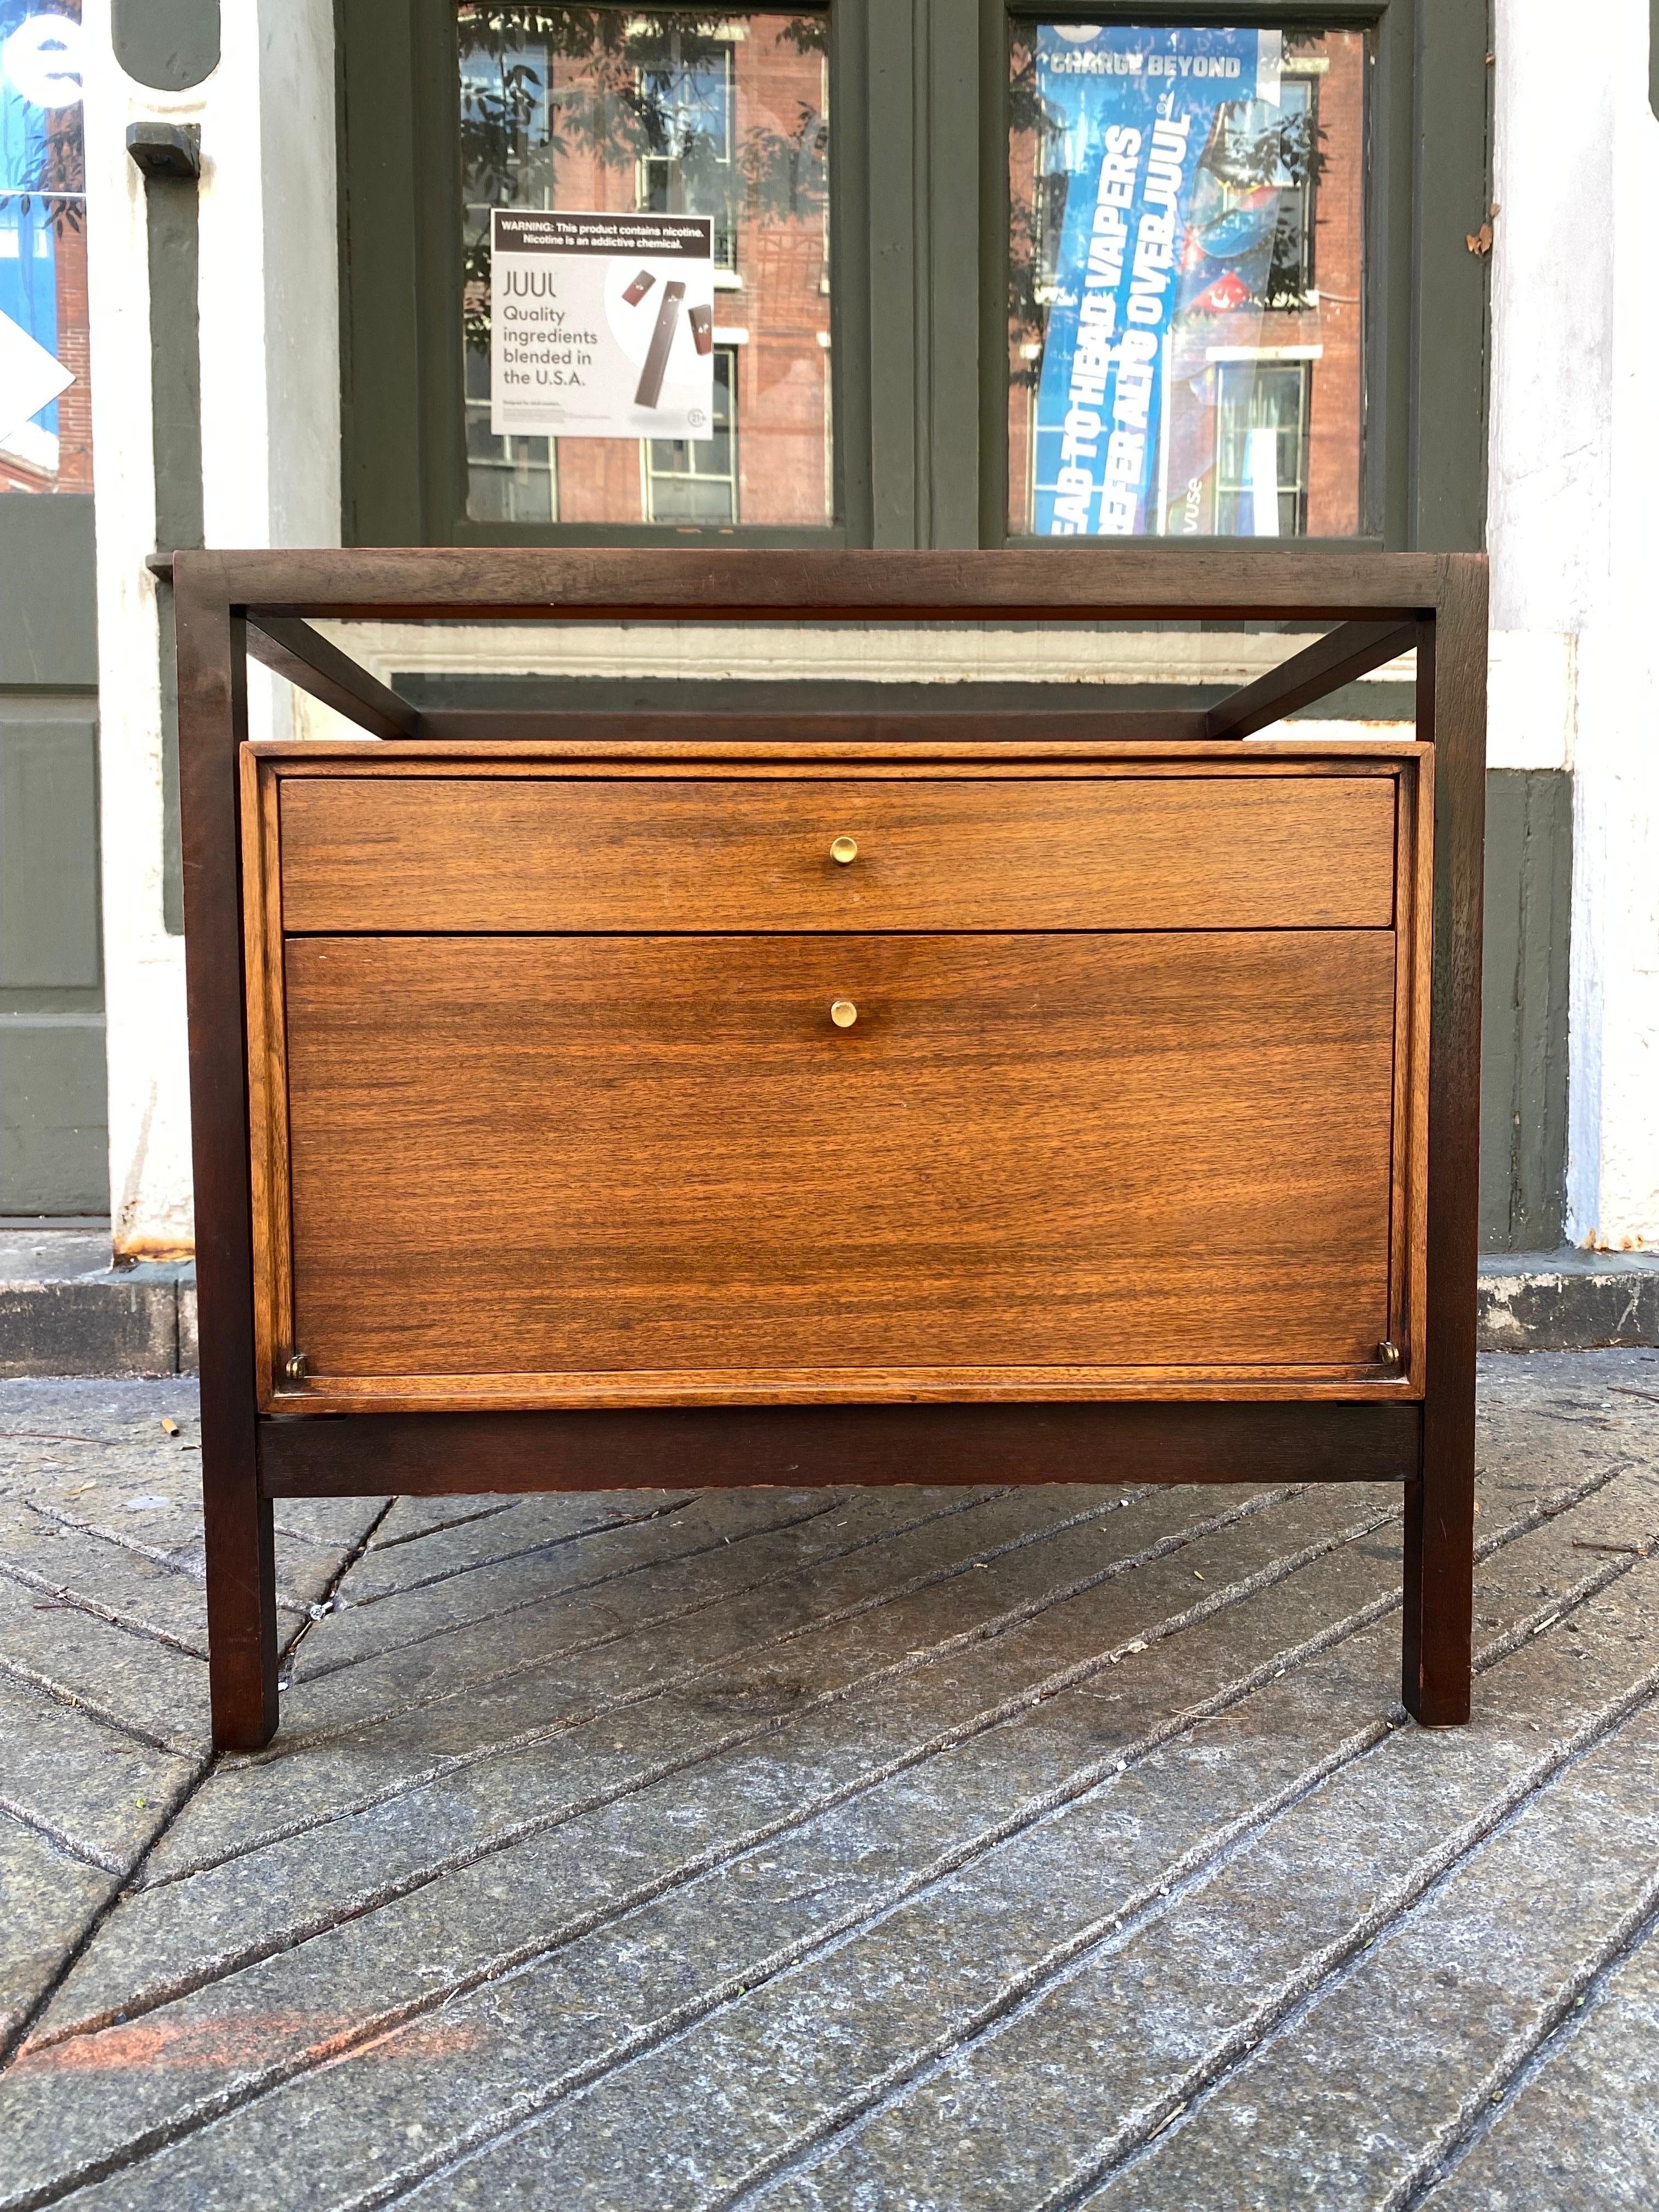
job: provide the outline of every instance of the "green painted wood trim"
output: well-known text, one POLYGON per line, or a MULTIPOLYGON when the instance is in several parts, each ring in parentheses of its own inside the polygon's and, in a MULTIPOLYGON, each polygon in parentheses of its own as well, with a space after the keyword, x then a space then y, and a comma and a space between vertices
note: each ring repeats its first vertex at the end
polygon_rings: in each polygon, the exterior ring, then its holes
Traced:
POLYGON ((979 0, 917 0, 917 25, 925 30, 926 188, 918 232, 918 311, 925 327, 924 441, 927 491, 925 510, 918 519, 917 543, 934 547, 969 548, 980 543, 981 295, 985 259, 981 227, 982 135, 973 125, 984 110, 979 0))
MULTIPOLYGON (((199 195, 197 178, 149 171, 145 175, 156 552, 165 555, 204 544, 199 325, 199 195)), ((177 936, 184 931, 176 684, 172 586, 158 580, 156 588, 162 752, 163 830, 162 905, 164 930, 177 936)))
POLYGON ((107 1153, 102 945, 100 916, 97 721, 95 695, 62 689, 0 692, 0 1212, 58 1214, 101 1211, 107 1203, 107 1153))
POLYGON ((917 234, 922 204, 916 137, 917 85, 916 27, 913 0, 881 0, 866 11, 862 47, 867 151, 868 352, 861 366, 867 395, 872 488, 870 544, 880 548, 915 546, 922 505, 921 410, 924 365, 919 351, 917 234))
POLYGON ((1419 0, 1413 338, 1410 454, 1413 509, 1408 544, 1427 551, 1479 550, 1485 541, 1492 255, 1471 252, 1468 240, 1480 234, 1492 206, 1492 75, 1490 0, 1419 0))
POLYGON ((431 28, 419 0, 336 0, 342 368, 342 520, 345 544, 417 544, 428 542, 419 471, 422 441, 416 130, 415 76, 419 30, 431 28))
POLYGON ((162 915, 165 933, 182 936, 184 926, 176 648, 173 591, 170 583, 158 579, 155 584, 161 719, 162 784, 162 915))
POLYGON ((98 682, 94 504, 91 494, 0 494, 0 687, 95 690, 98 682))
POLYGON ((105 1212, 108 1203, 106 1067, 99 893, 96 604, 93 498, 88 495, 0 495, 0 1212, 59 1214, 105 1212))
POLYGON ((145 178, 156 552, 165 555, 204 544, 204 515, 198 288, 199 257, 198 186, 197 178, 148 173, 145 178))
POLYGON ((221 57, 221 0, 112 0, 112 37, 115 57, 124 72, 137 82, 155 89, 173 92, 185 91, 204 82, 217 66, 221 57))
POLYGON ((105 1017, 94 1013, 32 1016, 0 1013, 0 1212, 18 1215, 98 1215, 108 1211, 108 1149, 105 1017))
MULTIPOLYGON (((863 546, 876 544, 875 392, 878 374, 885 374, 874 344, 877 274, 872 215, 889 179, 877 174, 877 163, 885 164, 891 152, 872 132, 872 104, 862 92, 871 83, 872 0, 834 0, 830 60, 831 238, 836 261, 830 301, 832 448, 839 526, 832 539, 817 532, 804 543, 863 546), (842 233, 861 244, 851 264, 842 263, 842 233)), ((745 542, 763 542, 752 533, 745 542)))
POLYGON ((1487 775, 1482 1036, 1480 1237, 1485 1251, 1553 1250, 1564 1240, 1567 1140, 1569 971, 1573 834, 1572 777, 1566 770, 1492 770, 1487 775))
MULTIPOLYGON (((1201 711, 1229 696, 1235 686, 1172 683, 1130 684, 973 678, 944 682, 823 677, 726 678, 459 673, 398 672, 392 678, 393 688, 416 708, 601 712, 641 711, 844 713, 1089 710, 1105 712, 1201 711)), ((1285 718, 1311 722, 1349 719, 1409 724, 1415 707, 1414 686, 1409 683, 1369 682, 1352 684, 1285 718)), ((1017 724, 1006 733, 1012 744, 1022 736, 1017 724)))

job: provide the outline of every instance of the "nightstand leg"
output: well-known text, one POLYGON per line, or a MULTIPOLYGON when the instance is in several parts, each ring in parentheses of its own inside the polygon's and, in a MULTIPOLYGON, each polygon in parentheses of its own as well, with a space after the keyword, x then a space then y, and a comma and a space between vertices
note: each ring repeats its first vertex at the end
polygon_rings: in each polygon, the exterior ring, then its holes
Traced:
POLYGON ((276 1650, 273 1520, 271 1501, 259 1497, 252 1452, 244 1468, 210 1459, 204 1437, 207 1592, 213 1741, 216 1750, 258 1749, 270 1741, 277 1725, 276 1650))
POLYGON ((1423 1479, 1406 1485, 1402 1702, 1422 1725, 1439 1727, 1466 1723, 1470 1716, 1473 1603, 1473 1424, 1470 1420, 1468 1453, 1428 1456, 1423 1479))

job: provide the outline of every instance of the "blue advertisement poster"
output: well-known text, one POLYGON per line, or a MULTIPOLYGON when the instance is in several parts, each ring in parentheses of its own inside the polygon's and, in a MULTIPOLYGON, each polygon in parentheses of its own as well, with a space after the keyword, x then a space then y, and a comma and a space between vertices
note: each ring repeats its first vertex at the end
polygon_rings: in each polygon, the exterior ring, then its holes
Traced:
MULTIPOLYGON (((58 350, 58 317, 51 201, 40 196, 48 183, 47 112, 30 101, 11 70, 0 64, 0 308, 50 353, 58 350)), ((22 21, 21 9, 0 2, 0 56, 9 57, 11 36, 22 21)), ((55 408, 46 411, 55 429, 55 408)))
POLYGON ((1271 189, 1207 206, 1202 190, 1204 161, 1231 111, 1279 100, 1281 34, 1254 29, 1040 25, 1035 64, 1048 137, 1060 142, 1069 185, 1048 314, 1035 425, 1035 530, 1039 536, 1133 535, 1156 529, 1165 338, 1179 311, 1249 295, 1271 248, 1279 194, 1271 189))

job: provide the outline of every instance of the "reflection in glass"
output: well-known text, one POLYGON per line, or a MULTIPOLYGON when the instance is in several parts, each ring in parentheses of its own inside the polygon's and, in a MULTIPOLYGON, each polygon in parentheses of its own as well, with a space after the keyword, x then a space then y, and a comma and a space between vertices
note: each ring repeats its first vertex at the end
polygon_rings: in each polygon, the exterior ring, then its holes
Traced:
POLYGON ((1361 531, 1366 35, 1360 32, 1016 23, 1011 48, 1009 527, 1015 535, 1350 536, 1361 531))
POLYGON ((655 522, 729 523, 736 520, 737 502, 734 422, 732 398, 737 371, 735 349, 720 347, 714 353, 714 436, 708 441, 656 440, 647 441, 647 520, 655 522))
POLYGON ((725 15, 613 7, 496 7, 464 2, 458 7, 464 280, 462 301, 469 519, 487 523, 635 522, 822 526, 835 517, 830 402, 828 14, 802 10, 725 15), (502 437, 489 432, 489 209, 687 214, 712 219, 715 272, 715 435, 694 441, 502 437))
POLYGON ((88 491, 93 489, 79 1, 0 0, 0 491, 88 491), (19 406, 48 392, 53 395, 21 414, 19 406))

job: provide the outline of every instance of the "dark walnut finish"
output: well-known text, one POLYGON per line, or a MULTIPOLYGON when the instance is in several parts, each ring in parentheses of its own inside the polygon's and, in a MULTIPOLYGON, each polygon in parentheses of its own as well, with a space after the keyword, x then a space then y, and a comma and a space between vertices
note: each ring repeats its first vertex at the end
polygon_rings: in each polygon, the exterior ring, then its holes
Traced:
POLYGON ((777 1481, 1395 1479, 1407 1486, 1405 1700, 1427 1723, 1468 1717, 1472 1542, 1475 1101, 1485 568, 1472 557, 1221 556, 1092 548, 971 556, 356 553, 184 556, 179 564, 186 882, 215 1738, 257 1746, 276 1725, 270 1503, 276 1495, 777 1481), (828 718, 447 716, 409 708, 308 626, 328 615, 598 617, 1298 619, 1340 626, 1207 714, 828 718), (1249 733, 1415 642, 1419 741, 1325 745, 1249 733), (249 745, 243 703, 247 630, 265 658, 372 732, 373 741, 249 745))

